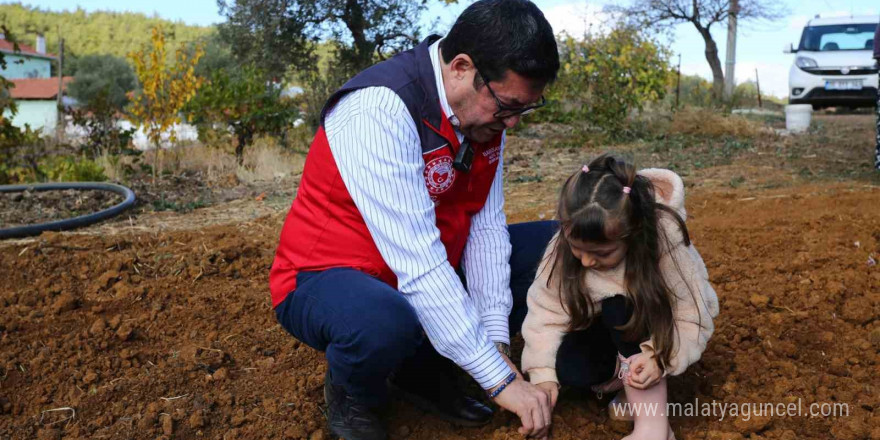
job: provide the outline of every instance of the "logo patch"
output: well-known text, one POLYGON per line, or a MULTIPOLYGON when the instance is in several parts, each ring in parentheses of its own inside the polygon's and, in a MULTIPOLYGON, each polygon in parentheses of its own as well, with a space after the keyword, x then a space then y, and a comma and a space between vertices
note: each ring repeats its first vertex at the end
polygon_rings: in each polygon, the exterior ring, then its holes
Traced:
POLYGON ((483 152, 483 156, 488 158, 489 165, 498 161, 500 156, 501 150, 500 145, 486 150, 483 152))
POLYGON ((453 161, 451 157, 447 156, 441 156, 429 161, 426 165, 423 172, 427 188, 432 196, 438 195, 448 190, 452 185, 455 179, 456 174, 452 166, 453 161))

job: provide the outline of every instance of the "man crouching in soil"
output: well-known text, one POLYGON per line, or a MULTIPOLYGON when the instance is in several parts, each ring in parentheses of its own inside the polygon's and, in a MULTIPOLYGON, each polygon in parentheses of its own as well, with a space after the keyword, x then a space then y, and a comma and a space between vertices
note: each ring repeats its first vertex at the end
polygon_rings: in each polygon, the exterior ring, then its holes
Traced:
POLYGON ((543 88, 555 78, 560 64, 552 28, 538 8, 528 0, 480 0, 466 8, 446 37, 430 36, 415 48, 362 71, 331 96, 322 112, 322 123, 310 148, 298 192, 284 224, 270 276, 272 299, 279 323, 298 340, 325 353, 328 364, 324 390, 330 432, 346 439, 384 439, 388 436, 376 413, 387 401, 390 388, 403 398, 458 425, 477 426, 490 422, 492 410, 479 401, 465 396, 455 382, 455 365, 469 374, 496 404, 519 415, 524 435, 546 439, 551 421, 547 394, 523 379, 509 358, 510 335, 519 331, 524 317, 526 293, 546 244, 555 231, 548 221, 507 226, 503 209, 502 160, 506 130, 518 123, 521 116, 544 105, 543 88))

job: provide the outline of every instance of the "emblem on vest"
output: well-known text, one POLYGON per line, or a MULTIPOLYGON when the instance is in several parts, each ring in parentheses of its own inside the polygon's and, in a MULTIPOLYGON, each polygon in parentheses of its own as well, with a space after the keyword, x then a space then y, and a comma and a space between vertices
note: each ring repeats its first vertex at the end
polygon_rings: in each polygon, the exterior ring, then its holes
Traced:
POLYGON ((429 161, 426 165, 423 172, 425 179, 427 188, 430 194, 432 199, 446 191, 451 187, 455 179, 456 173, 452 166, 453 161, 451 157, 447 156, 441 156, 429 161))

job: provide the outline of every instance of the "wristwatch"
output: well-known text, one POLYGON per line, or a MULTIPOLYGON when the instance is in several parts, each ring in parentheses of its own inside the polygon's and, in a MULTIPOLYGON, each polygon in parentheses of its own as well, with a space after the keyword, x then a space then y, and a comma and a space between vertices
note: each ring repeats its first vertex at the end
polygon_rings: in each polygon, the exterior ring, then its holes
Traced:
POLYGON ((510 358, 511 356, 511 352, 509 344, 504 343, 500 342, 495 342, 495 345, 498 351, 503 354, 507 357, 510 358))

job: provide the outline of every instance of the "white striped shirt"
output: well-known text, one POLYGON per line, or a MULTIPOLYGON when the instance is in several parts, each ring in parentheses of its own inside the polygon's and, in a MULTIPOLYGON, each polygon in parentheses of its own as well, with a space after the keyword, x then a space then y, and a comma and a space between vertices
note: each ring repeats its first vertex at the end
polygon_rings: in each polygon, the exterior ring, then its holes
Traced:
MULTIPOLYGON (((424 161, 416 125, 401 98, 388 88, 370 87, 349 93, 340 100, 327 116, 324 126, 330 148, 344 184, 361 214, 382 257, 398 278, 398 289, 413 306, 428 337, 440 354, 449 358, 466 371, 486 390, 501 382, 511 371, 492 342, 509 343, 508 317, 512 306, 509 259, 511 250, 503 207, 502 160, 498 160, 498 167, 485 206, 473 218, 462 261, 468 286, 467 292, 450 264, 436 224, 435 208, 426 187, 423 175, 424 161)), ((447 115, 453 115, 446 100, 435 43, 431 48, 432 62, 442 104, 447 115)))

